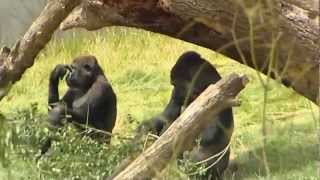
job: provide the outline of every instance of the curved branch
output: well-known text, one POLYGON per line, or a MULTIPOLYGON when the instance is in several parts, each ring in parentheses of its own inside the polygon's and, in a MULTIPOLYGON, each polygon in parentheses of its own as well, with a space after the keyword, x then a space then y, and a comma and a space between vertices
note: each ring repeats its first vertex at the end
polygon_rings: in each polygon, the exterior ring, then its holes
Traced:
POLYGON ((135 27, 163 34, 202 46, 214 50, 270 76, 286 85, 291 87, 296 91, 316 103, 319 96, 318 87, 320 86, 319 79, 320 50, 319 36, 319 11, 310 4, 319 4, 319 0, 301 3, 293 0, 251 1, 211 0, 125 0, 95 0, 83 4, 68 17, 61 26, 63 30, 78 27, 94 30, 106 26, 122 26, 135 27))

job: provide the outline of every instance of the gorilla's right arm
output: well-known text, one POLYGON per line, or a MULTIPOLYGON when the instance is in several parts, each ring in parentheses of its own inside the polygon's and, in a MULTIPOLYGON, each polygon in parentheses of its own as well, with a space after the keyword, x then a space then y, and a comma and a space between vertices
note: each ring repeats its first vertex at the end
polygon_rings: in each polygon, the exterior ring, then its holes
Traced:
POLYGON ((70 114, 72 108, 72 104, 74 100, 76 95, 80 93, 73 89, 69 88, 63 97, 60 100, 59 91, 59 80, 62 80, 65 75, 67 74, 69 66, 61 64, 58 64, 53 70, 50 74, 49 83, 48 107, 48 116, 49 122, 52 127, 59 127, 63 126, 62 121, 61 123, 62 119, 69 117, 66 115, 70 114))
POLYGON ((70 90, 67 91, 65 96, 63 98, 69 101, 60 101, 59 93, 58 89, 59 83, 59 79, 61 79, 64 77, 68 70, 66 65, 58 64, 50 74, 49 83, 48 104, 49 111, 48 114, 49 123, 55 127, 59 127, 63 126, 61 120, 66 117, 67 108, 67 104, 71 103, 73 98, 71 97, 73 93, 72 94, 70 90))
POLYGON ((152 123, 153 129, 155 129, 157 135, 161 135, 166 128, 170 124, 178 118, 181 112, 181 109, 183 104, 183 100, 179 97, 177 92, 175 88, 172 91, 171 97, 169 102, 165 108, 162 113, 155 117, 151 119, 152 123))
POLYGON ((59 79, 62 79, 67 72, 67 69, 65 65, 59 64, 58 64, 50 74, 49 85, 49 91, 48 102, 49 106, 54 103, 60 102, 59 101, 59 90, 58 92, 59 79))
POLYGON ((182 105, 183 105, 183 101, 178 98, 177 92, 174 87, 170 100, 168 104, 165 108, 161 115, 165 118, 165 120, 169 122, 173 122, 180 114, 182 105))

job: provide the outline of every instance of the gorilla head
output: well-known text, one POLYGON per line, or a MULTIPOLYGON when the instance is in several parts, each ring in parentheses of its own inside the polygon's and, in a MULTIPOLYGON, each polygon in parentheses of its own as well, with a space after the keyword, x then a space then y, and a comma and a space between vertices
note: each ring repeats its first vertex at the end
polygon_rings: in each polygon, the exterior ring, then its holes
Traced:
POLYGON ((179 57, 176 63, 173 67, 170 75, 171 83, 174 87, 173 93, 173 97, 178 103, 182 105, 182 111, 193 101, 211 84, 217 82, 221 78, 219 74, 211 64, 204 59, 197 53, 190 51, 186 52, 179 57))
POLYGON ((99 75, 104 73, 98 64, 96 58, 93 56, 81 56, 74 59, 72 64, 66 68, 71 72, 67 75, 66 80, 67 84, 69 87, 82 89, 86 89, 90 88, 97 77, 99 75))

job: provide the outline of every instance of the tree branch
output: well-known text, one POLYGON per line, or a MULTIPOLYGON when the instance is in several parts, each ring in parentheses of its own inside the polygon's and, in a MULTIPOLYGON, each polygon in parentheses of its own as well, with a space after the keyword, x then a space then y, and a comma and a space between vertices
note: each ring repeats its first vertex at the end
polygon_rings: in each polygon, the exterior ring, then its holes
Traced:
POLYGON ((49 42, 54 31, 58 28, 60 24, 69 14, 73 9, 75 7, 81 3, 81 0, 49 0, 45 8, 37 19, 33 23, 29 29, 25 34, 22 39, 18 41, 12 49, 12 50, 6 47, 1 51, 0 58, 0 100, 5 96, 10 89, 11 85, 20 79, 26 69, 32 66, 37 55, 45 46, 49 42))
POLYGON ((317 103, 319 80, 320 49, 319 36, 319 10, 311 7, 315 4, 319 4, 319 0, 300 3, 296 0, 248 1, 217 0, 213 1, 205 0, 109 0, 96 0, 84 3, 67 18, 61 26, 64 30, 77 27, 93 30, 108 26, 126 26, 139 28, 163 34, 202 46, 214 50, 270 76, 286 85, 291 87, 299 93, 317 103))

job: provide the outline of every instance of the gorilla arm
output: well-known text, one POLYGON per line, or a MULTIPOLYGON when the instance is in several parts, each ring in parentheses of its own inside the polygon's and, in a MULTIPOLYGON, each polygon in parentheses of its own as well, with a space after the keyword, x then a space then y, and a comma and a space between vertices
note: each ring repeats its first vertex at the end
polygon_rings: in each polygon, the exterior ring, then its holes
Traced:
POLYGON ((59 90, 58 92, 59 79, 62 79, 67 72, 67 68, 66 65, 58 64, 51 73, 50 75, 49 82, 49 89, 48 104, 51 105, 52 103, 56 103, 59 102, 59 90))
POLYGON ((165 129, 169 127, 170 124, 177 119, 180 114, 183 101, 178 101, 177 94, 177 92, 174 88, 169 102, 162 113, 159 115, 151 119, 153 125, 157 135, 160 135, 165 129))
POLYGON ((48 106, 49 110, 48 115, 48 119, 50 123, 50 125, 57 127, 62 126, 61 119, 65 118, 66 113, 66 109, 65 104, 60 102, 59 95, 58 87, 59 83, 59 79, 62 79, 67 72, 67 69, 65 65, 60 64, 55 67, 55 69, 51 72, 49 80, 48 106))
POLYGON ((178 103, 172 98, 171 98, 168 104, 165 108, 161 115, 162 115, 165 120, 171 123, 175 120, 177 119, 180 114, 181 108, 182 105, 178 103))

